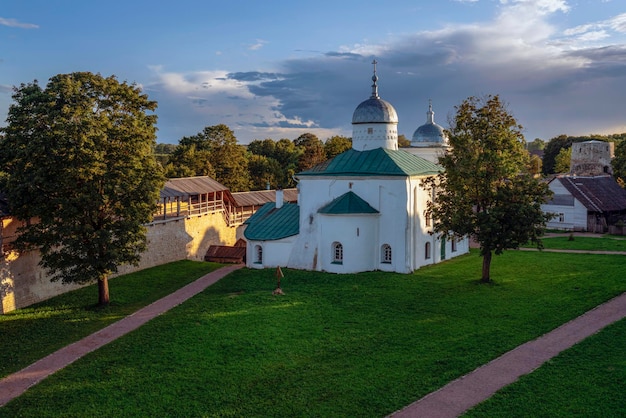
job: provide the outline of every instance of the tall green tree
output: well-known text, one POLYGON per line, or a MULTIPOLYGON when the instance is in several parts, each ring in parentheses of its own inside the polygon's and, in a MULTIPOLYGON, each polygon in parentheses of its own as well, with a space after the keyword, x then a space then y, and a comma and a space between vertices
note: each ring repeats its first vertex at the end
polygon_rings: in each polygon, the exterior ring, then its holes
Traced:
POLYGON ((152 101, 134 84, 121 83, 113 76, 106 78, 85 71, 53 76, 43 90, 36 81, 15 88, 6 126, 0 139, 0 170, 6 173, 2 186, 7 195, 13 215, 27 224, 20 229, 15 245, 21 251, 37 249, 41 252, 41 265, 48 270, 54 280, 60 280, 64 283, 88 283, 97 280, 100 304, 109 304, 108 277, 123 264, 137 264, 146 246, 146 232, 144 224, 152 220, 164 179, 153 152, 156 136, 156 102, 152 101))
POLYGON ((191 169, 185 172, 194 172, 194 168, 202 168, 201 172, 196 171, 193 175, 207 175, 205 169, 210 166, 215 174, 215 179, 233 191, 249 191, 250 184, 245 147, 239 144, 232 130, 224 124, 205 127, 202 132, 190 137, 185 137, 180 140, 176 153, 186 154, 195 158, 186 162, 181 159, 174 160, 175 156, 170 157, 170 162, 176 161, 179 166, 185 165, 191 169))
POLYGON ((398 137, 398 146, 401 148, 406 148, 411 146, 411 141, 408 139, 407 139, 405 135, 401 134, 399 134, 398 137))
POLYGON ((548 141, 544 148, 543 160, 543 164, 542 169, 544 174, 554 174, 555 170, 556 158, 563 148, 571 148, 573 138, 566 135, 560 135, 553 138, 548 141))
POLYGON ((611 163, 613 170, 613 175, 618 182, 623 188, 626 181, 626 139, 623 139, 615 145, 614 153, 614 157, 611 163))
POLYGON ((558 174, 566 173, 570 172, 571 159, 572 151, 572 147, 567 148, 562 148, 555 158, 554 172, 558 174))
POLYGON ((334 137, 328 138, 324 144, 324 150, 326 155, 326 159, 330 159, 352 148, 352 142, 351 138, 346 137, 342 136, 332 136, 334 137))
POLYGON ((298 171, 304 171, 326 160, 326 154, 323 143, 316 135, 309 133, 301 134, 297 139, 294 140, 294 145, 303 151, 298 160, 298 171))
POLYGON ((549 218, 539 207, 549 193, 547 185, 534 178, 529 172, 529 153, 525 150, 521 127, 496 95, 479 99, 471 96, 458 106, 449 133, 450 150, 438 160, 446 171, 424 182, 425 187, 433 192, 433 200, 429 202, 427 211, 433 218, 433 225, 435 232, 447 237, 454 236, 468 236, 479 243, 483 262, 481 282, 491 282, 490 269, 493 254, 501 254, 504 250, 515 248, 530 241, 541 247, 540 237, 549 218))

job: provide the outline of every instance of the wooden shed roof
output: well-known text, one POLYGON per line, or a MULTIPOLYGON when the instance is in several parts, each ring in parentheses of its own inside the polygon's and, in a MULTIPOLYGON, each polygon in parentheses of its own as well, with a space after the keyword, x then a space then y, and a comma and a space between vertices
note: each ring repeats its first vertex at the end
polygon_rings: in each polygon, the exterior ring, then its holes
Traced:
POLYGON ((203 194, 222 191, 230 194, 229 189, 209 176, 200 176, 196 177, 176 178, 168 179, 160 192, 161 199, 166 198, 186 198, 203 194))
MULTIPOLYGON (((260 206, 270 202, 275 202, 276 190, 263 190, 261 191, 235 192, 232 195, 238 207, 260 206)), ((297 202, 298 193, 296 188, 292 188, 288 189, 283 189, 283 201, 293 203, 297 202)))
POLYGON ((613 212, 626 210, 626 190, 622 189, 612 177, 608 176, 581 177, 583 176, 568 176, 556 177, 566 189, 590 211, 595 212, 613 212))

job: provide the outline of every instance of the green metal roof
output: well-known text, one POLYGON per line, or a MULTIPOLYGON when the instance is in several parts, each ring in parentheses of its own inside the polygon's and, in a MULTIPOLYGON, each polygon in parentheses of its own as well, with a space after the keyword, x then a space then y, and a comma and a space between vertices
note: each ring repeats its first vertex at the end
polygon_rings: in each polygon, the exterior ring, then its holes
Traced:
POLYGON ((402 150, 393 150, 378 148, 373 150, 363 151, 358 151, 351 149, 331 159, 317 165, 308 170, 296 174, 300 176, 343 175, 348 176, 375 176, 379 175, 390 176, 406 176, 433 175, 443 171, 443 167, 402 150))
POLYGON ((379 213, 379 211, 375 209, 364 200, 353 192, 349 191, 318 210, 318 213, 325 214, 370 214, 379 213))
POLYGON ((243 233, 246 239, 259 241, 276 240, 299 234, 299 206, 296 204, 284 203, 282 207, 277 209, 274 202, 269 202, 264 205, 247 220, 244 222, 247 226, 243 233))

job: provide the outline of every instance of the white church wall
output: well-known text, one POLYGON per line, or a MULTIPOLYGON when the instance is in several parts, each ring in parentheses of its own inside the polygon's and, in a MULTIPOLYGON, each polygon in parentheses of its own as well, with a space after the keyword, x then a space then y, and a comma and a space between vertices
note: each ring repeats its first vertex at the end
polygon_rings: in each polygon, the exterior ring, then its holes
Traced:
POLYGON ((248 241, 246 247, 246 263, 247 267, 260 269, 265 268, 286 267, 288 256, 292 250, 295 237, 288 237, 283 239, 271 241, 248 241), (259 255, 259 248, 261 252, 259 255))
POLYGON ((378 215, 371 214, 369 215, 320 215, 320 236, 319 259, 321 270, 336 273, 352 273, 375 270, 377 268, 378 260, 375 243, 379 241, 377 236, 378 228, 378 215))

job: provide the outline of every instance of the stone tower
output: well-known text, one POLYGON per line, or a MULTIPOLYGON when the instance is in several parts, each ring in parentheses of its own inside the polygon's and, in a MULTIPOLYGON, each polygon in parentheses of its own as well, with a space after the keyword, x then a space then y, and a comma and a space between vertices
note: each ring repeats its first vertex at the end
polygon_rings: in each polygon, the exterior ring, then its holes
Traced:
POLYGON ((614 143, 595 140, 582 142, 572 144, 572 150, 570 166, 570 174, 581 176, 598 176, 612 173, 611 161, 614 155, 614 143))

